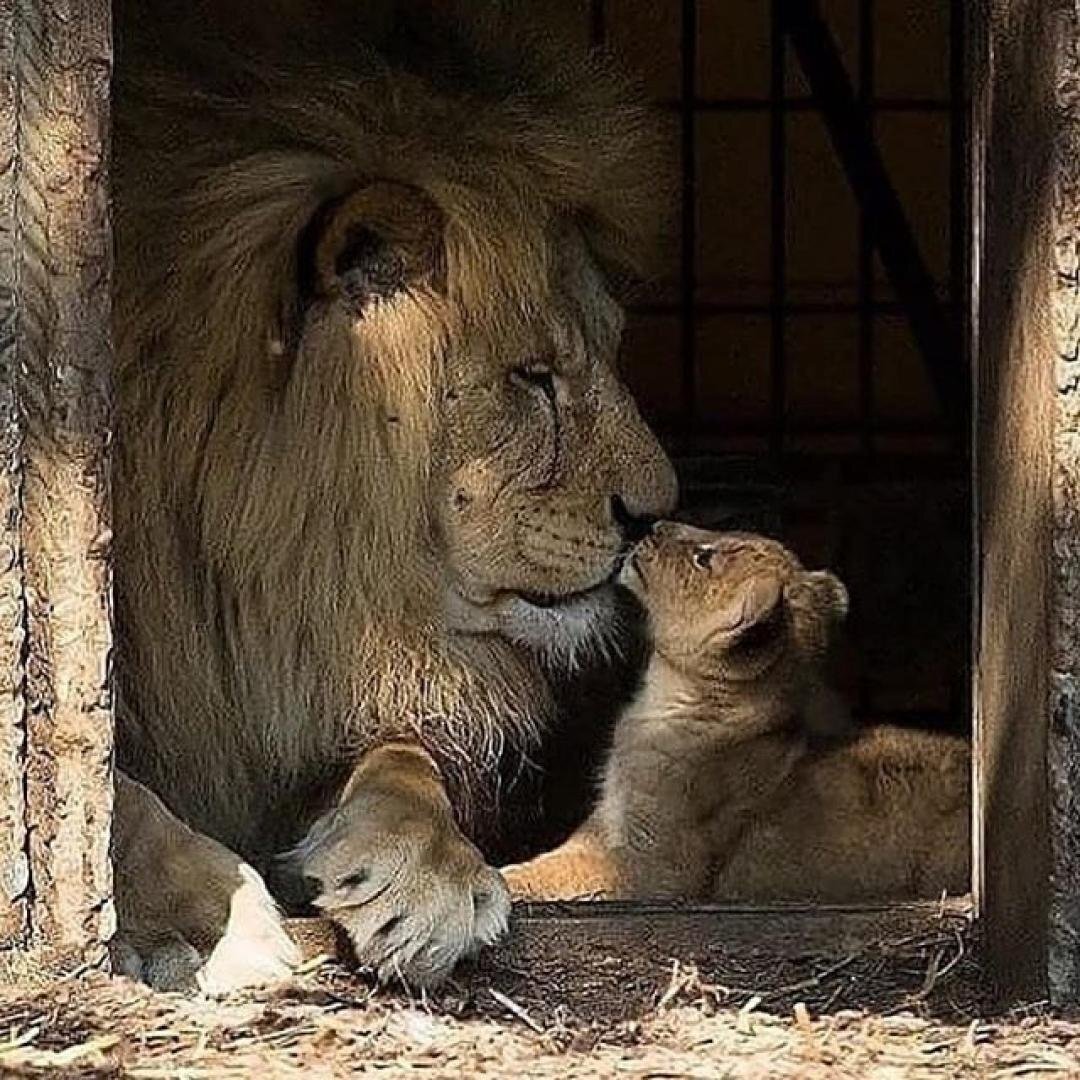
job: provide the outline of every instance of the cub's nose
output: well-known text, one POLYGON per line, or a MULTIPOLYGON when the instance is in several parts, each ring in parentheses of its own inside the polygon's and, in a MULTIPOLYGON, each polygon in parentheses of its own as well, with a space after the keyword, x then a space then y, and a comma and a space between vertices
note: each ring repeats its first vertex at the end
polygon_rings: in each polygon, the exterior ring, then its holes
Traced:
POLYGON ((646 515, 634 515, 628 509, 624 501, 619 495, 612 497, 611 504, 612 518, 621 530, 624 540, 628 546, 635 545, 650 535, 657 522, 656 518, 646 515))

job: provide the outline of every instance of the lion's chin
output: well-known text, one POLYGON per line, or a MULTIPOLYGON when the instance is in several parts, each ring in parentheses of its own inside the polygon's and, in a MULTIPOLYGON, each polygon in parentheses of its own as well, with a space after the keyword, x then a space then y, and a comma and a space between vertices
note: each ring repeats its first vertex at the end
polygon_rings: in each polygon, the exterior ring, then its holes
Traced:
POLYGON ((476 607, 457 595, 449 607, 451 629, 467 633, 497 633, 515 645, 528 650, 546 667, 555 670, 575 670, 592 661, 614 660, 620 650, 620 616, 614 585, 604 584, 583 592, 556 598, 517 593, 504 593, 491 603, 476 607))
POLYGON ((509 603, 502 632, 511 641, 532 651, 546 667, 564 670, 574 670, 591 661, 613 659, 619 648, 619 612, 613 587, 606 585, 562 599, 538 604, 518 595, 509 603))

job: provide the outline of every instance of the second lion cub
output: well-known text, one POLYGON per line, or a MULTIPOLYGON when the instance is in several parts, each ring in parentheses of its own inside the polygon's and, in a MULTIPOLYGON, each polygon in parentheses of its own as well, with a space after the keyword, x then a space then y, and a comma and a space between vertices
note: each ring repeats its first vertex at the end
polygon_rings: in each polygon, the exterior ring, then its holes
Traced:
POLYGON ((597 805, 587 823, 561 847, 503 872, 517 898, 658 897, 704 900, 812 899, 830 901, 939 896, 942 891, 968 891, 969 752, 964 739, 883 726, 844 736, 845 714, 823 685, 822 668, 831 633, 847 613, 847 592, 831 573, 806 571, 781 544, 752 534, 714 533, 662 522, 628 559, 621 581, 640 598, 648 614, 654 648, 641 690, 617 723, 597 805))

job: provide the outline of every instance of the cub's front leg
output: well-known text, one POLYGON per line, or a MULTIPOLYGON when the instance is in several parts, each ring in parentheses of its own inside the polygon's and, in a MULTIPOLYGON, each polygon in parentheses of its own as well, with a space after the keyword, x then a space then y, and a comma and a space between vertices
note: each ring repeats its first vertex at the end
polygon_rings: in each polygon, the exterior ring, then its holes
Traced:
POLYGON ((525 862, 504 867, 502 873, 514 900, 548 901, 613 899, 623 895, 625 886, 616 858, 604 841, 598 824, 591 819, 560 846, 525 862))
POLYGON ((396 977, 410 985, 429 986, 446 978, 460 959, 501 937, 507 926, 509 901, 506 885, 457 826, 437 765, 423 749, 408 742, 385 745, 368 753, 352 775, 337 806, 317 822, 290 856, 295 868, 315 888, 315 905, 346 930, 359 960, 385 980, 396 977))
POLYGON ((716 851, 728 851, 740 822, 733 812, 731 822, 722 816, 719 824, 702 822, 678 791, 652 791, 643 782, 636 789, 631 785, 607 790, 590 819, 563 844, 526 862, 502 868, 513 899, 539 901, 621 899, 705 900, 716 851))

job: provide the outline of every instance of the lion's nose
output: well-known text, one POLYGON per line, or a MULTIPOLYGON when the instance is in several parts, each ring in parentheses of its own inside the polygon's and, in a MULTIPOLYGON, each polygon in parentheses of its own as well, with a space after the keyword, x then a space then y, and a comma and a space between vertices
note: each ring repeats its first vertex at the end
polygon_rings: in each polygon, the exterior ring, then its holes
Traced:
POLYGON ((615 495, 611 501, 612 517, 622 532, 624 539, 628 545, 634 545, 650 535, 658 519, 647 515, 635 515, 630 512, 621 496, 615 495))

